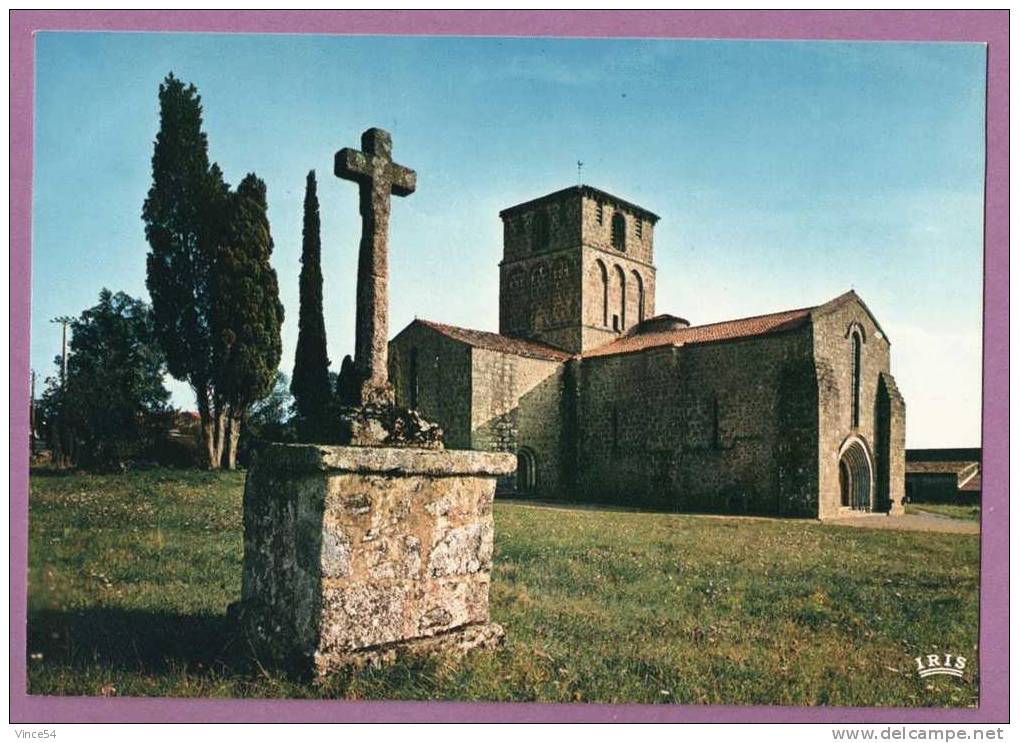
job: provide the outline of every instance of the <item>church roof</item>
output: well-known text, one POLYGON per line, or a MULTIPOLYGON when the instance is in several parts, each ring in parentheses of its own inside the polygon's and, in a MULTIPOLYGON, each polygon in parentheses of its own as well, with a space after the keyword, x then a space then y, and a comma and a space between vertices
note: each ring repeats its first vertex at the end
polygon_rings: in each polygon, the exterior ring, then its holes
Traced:
POLYGON ((501 218, 532 209, 536 206, 562 200, 570 195, 577 194, 597 199, 626 209, 654 223, 659 221, 660 217, 652 212, 638 205, 588 185, 576 185, 534 199, 508 207, 498 213, 501 218))
POLYGON ((571 354, 546 344, 502 335, 495 333, 447 325, 417 318, 414 322, 429 328, 447 337, 474 347, 528 357, 558 361, 565 361, 571 358, 571 354))
POLYGON ((583 353, 584 358, 589 358, 636 352, 658 347, 677 347, 692 344, 734 340, 761 336, 797 328, 808 322, 813 312, 833 309, 855 299, 860 301, 855 292, 849 291, 822 305, 796 309, 720 322, 661 331, 640 332, 640 325, 618 339, 583 353))
POLYGON ((759 336, 799 327, 809 320, 811 308, 805 308, 776 313, 658 332, 628 334, 584 353, 585 358, 622 354, 645 350, 652 348, 670 346, 677 347, 693 343, 703 343, 759 336))

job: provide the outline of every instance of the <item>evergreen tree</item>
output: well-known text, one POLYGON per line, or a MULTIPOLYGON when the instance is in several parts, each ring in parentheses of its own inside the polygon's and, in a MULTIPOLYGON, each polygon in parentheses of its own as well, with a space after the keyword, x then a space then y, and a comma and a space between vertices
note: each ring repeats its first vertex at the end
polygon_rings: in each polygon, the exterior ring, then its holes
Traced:
POLYGON ((280 330, 283 319, 283 307, 279 299, 277 275, 270 263, 273 245, 267 213, 266 184, 253 174, 248 174, 229 198, 221 223, 224 228, 214 276, 214 301, 211 324, 214 337, 215 388, 228 410, 229 434, 226 443, 226 466, 232 470, 236 464, 237 447, 244 417, 252 404, 268 395, 273 388, 282 353, 280 330))
POLYGON ((305 442, 325 437, 331 405, 331 390, 323 309, 319 205, 317 197, 315 171, 311 170, 307 176, 304 204, 303 236, 300 279, 300 305, 299 330, 291 388, 295 401, 299 435, 305 442))
POLYGON ((189 383, 195 393, 209 467, 219 467, 225 428, 225 408, 215 385, 215 341, 210 330, 213 299, 213 276, 217 259, 219 223, 229 191, 217 166, 209 163, 207 138, 202 129, 202 102, 194 85, 186 85, 170 73, 159 87, 160 128, 156 138, 152 160, 153 181, 143 207, 142 215, 150 251, 147 257, 147 286, 152 302, 155 333, 164 352, 170 374, 189 383))
POLYGON ((359 380, 352 356, 347 355, 342 359, 340 370, 335 382, 335 399, 340 406, 351 406, 357 404, 359 380))

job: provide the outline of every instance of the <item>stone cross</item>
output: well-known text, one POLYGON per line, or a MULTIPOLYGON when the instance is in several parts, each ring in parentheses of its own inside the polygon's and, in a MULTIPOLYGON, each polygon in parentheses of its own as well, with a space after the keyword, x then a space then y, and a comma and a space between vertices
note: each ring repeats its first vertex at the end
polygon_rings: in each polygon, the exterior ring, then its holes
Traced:
POLYGON ((416 172, 392 162, 392 140, 389 133, 379 128, 370 128, 363 133, 361 139, 362 152, 347 147, 340 150, 335 155, 335 176, 357 182, 360 188, 360 211, 362 218, 362 234, 359 252, 356 303, 355 355, 354 364, 359 380, 359 405, 391 405, 394 401, 393 391, 388 382, 387 357, 388 331, 388 229, 391 195, 407 196, 414 192, 416 185, 416 172))

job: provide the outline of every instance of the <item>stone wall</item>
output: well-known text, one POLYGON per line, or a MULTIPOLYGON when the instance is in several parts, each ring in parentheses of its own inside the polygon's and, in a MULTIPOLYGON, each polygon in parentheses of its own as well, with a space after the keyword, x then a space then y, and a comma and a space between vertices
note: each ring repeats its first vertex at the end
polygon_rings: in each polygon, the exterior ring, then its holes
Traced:
POLYGON ((630 259, 648 265, 653 264, 653 234, 655 227, 655 220, 647 212, 592 193, 582 197, 581 240, 584 246, 594 248, 607 253, 623 253, 630 259), (622 250, 619 249, 613 239, 613 218, 617 215, 622 217, 625 228, 622 250))
POLYGON ((436 423, 443 429, 445 447, 451 449, 471 449, 471 364, 470 347, 446 337, 426 327, 412 323, 389 343, 389 373, 399 405, 417 409, 426 420, 436 423), (416 394, 412 394, 416 368, 416 394))
POLYGON ((500 334, 536 340, 573 352, 580 349, 581 287, 581 270, 578 252, 575 248, 521 258, 511 263, 503 263, 500 268, 500 334))
POLYGON ((372 662, 389 657, 397 646, 425 642, 460 650, 498 640, 502 630, 489 624, 488 601, 493 538, 492 501, 496 477, 513 471, 514 457, 473 452, 301 445, 271 445, 259 454, 247 479, 244 498, 244 562, 241 603, 232 610, 258 655, 297 672, 323 675, 351 662, 372 662))
POLYGON ((625 355, 587 358, 582 363, 578 410, 578 498, 654 504, 689 510, 816 515, 816 421, 813 403, 816 388, 810 356, 812 345, 809 325, 797 330, 756 339, 658 349, 625 355))
MULTIPOLYGON (((537 466, 537 494, 555 495, 560 487, 561 412, 564 366, 562 362, 530 358, 475 347, 472 351, 471 448, 481 451, 498 451, 516 453, 525 446, 532 452, 537 466)), ((513 477, 500 481, 500 488, 516 489, 513 477)))
POLYGON ((508 263, 519 259, 578 247, 581 230, 581 196, 573 190, 562 194, 561 198, 536 203, 533 208, 514 210, 503 216, 503 262, 508 263))
POLYGON ((865 307, 856 299, 813 312, 814 340, 819 387, 819 514, 822 519, 848 513, 841 506, 839 475, 839 459, 842 449, 852 437, 861 441, 870 458, 875 479, 876 506, 886 508, 893 504, 900 508, 904 490, 905 405, 890 373, 890 343, 865 307), (853 383, 853 357, 852 336, 855 331, 862 337, 858 423, 854 424, 852 409, 853 383), (879 418, 883 405, 887 412, 887 433, 882 434, 879 418), (887 485, 881 485, 882 473, 887 477, 887 485))

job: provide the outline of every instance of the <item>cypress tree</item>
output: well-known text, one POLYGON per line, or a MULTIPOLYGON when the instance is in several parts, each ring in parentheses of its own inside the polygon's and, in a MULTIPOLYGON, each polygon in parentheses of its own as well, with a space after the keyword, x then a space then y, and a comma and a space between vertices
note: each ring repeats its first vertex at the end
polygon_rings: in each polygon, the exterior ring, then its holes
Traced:
POLYGON ((217 255, 217 222, 227 190, 218 166, 209 164, 207 136, 202 130, 202 104, 195 86, 185 84, 170 73, 159 87, 160 121, 152 159, 152 185, 143 206, 142 216, 148 245, 146 285, 151 296, 155 334, 166 356, 168 370, 173 377, 187 381, 195 393, 209 467, 218 467, 222 448, 225 414, 215 383, 213 341, 209 328, 212 309, 212 281, 217 255))
POLYGON ((265 184, 253 174, 248 174, 227 201, 223 220, 224 232, 215 273, 215 289, 212 323, 217 390, 228 408, 229 434, 226 443, 226 463, 228 468, 234 469, 242 423, 251 405, 269 394, 273 388, 282 354, 280 331, 283 319, 283 307, 279 299, 277 275, 270 262, 273 245, 268 217, 265 184))
POLYGON ((335 391, 335 399, 340 406, 351 406, 356 404, 358 391, 359 381, 358 375, 352 358, 349 354, 342 359, 340 370, 336 380, 335 391))
POLYGON ((299 286, 300 294, 299 329, 291 387, 297 414, 299 437, 308 442, 326 435, 327 417, 331 408, 331 396, 325 325, 323 314, 320 226, 319 209, 315 171, 311 170, 307 176, 304 204, 303 237, 299 286))

